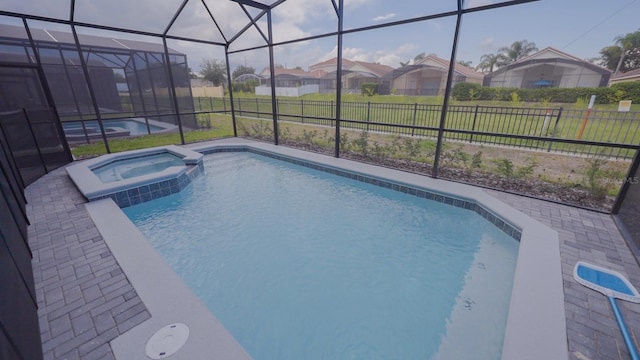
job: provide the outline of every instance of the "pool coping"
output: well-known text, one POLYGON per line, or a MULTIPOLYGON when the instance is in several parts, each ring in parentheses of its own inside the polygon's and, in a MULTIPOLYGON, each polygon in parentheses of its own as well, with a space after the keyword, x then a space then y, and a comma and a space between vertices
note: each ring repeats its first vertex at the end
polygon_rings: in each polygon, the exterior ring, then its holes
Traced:
MULTIPOLYGON (((356 162, 274 145, 235 138, 185 146, 195 151, 204 152, 227 148, 242 147, 299 159, 309 163, 389 181, 410 187, 449 194, 475 202, 521 230, 520 244, 501 359, 534 359, 545 358, 562 359, 568 357, 565 311, 558 235, 556 231, 505 204, 479 189, 471 186, 356 162)), ((144 348, 144 344, 154 331, 171 322, 185 322, 184 320, 174 321, 177 313, 188 315, 194 312, 204 312, 195 316, 195 320, 213 317, 213 322, 219 324, 215 318, 197 299, 184 303, 191 305, 178 311, 179 304, 155 304, 166 297, 168 285, 174 286, 181 291, 171 291, 171 298, 180 296, 184 292, 195 297, 181 280, 166 282, 165 278, 177 277, 170 268, 166 272, 174 274, 160 277, 153 268, 164 269, 168 267, 135 227, 113 202, 104 200, 86 205, 104 238, 116 257, 152 315, 151 319, 112 341, 113 354, 128 354, 144 348), (99 219, 104 214, 94 208, 108 210, 110 222, 99 219), (129 224, 120 227, 120 222, 129 224), (120 253, 125 253, 122 262, 120 253), (191 306, 197 302, 202 306, 191 306), (126 232, 116 232, 126 228, 126 232), (107 203, 112 205, 97 205, 107 203)), ((202 354, 208 347, 238 351, 223 331, 220 339, 209 338, 204 348, 192 350, 196 354, 202 354)), ((190 342, 180 354, 200 346, 190 342)), ((170 303, 172 299, 164 299, 170 303)))

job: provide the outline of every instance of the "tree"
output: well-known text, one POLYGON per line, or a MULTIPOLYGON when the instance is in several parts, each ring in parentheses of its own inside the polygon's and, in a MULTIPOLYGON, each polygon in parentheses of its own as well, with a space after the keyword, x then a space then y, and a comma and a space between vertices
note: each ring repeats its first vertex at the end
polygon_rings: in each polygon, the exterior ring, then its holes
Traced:
POLYGON ((604 48, 600 50, 601 58, 601 65, 612 71, 615 71, 620 61, 621 57, 621 48, 617 46, 613 45, 614 46, 609 46, 604 48))
POLYGON ((415 64, 420 61, 424 59, 426 56, 427 55, 423 52, 418 54, 414 57, 413 62, 415 64))
POLYGON ((497 54, 485 54, 480 57, 480 62, 476 68, 477 70, 485 72, 493 72, 495 68, 499 66, 499 64, 504 63, 504 56, 499 53, 497 54))
POLYGON ((204 59, 200 69, 200 74, 207 80, 212 82, 214 86, 224 86, 227 78, 226 70, 227 71, 225 63, 223 61, 216 59, 204 59))
POLYGON ((620 57, 614 73, 630 71, 640 67, 640 29, 638 31, 614 38, 615 43, 620 49, 620 57))
POLYGON ((515 61, 527 56, 536 51, 539 51, 535 43, 524 40, 514 42, 508 47, 503 47, 498 50, 498 53, 503 55, 503 57, 498 65, 500 66, 507 65, 515 61))
POLYGON ((460 60, 456 62, 459 64, 467 67, 471 67, 472 65, 472 61, 468 61, 460 60))
POLYGON ((247 74, 254 74, 255 72, 255 68, 253 67, 242 65, 240 65, 233 71, 232 75, 232 79, 237 79, 240 75, 247 74))

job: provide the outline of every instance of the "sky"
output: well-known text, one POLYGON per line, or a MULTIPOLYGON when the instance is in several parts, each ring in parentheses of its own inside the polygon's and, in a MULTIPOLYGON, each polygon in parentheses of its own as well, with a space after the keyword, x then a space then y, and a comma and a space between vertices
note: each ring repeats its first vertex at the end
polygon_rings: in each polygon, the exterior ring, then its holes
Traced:
MULTIPOLYGON (((616 36, 640 30, 640 0, 543 0, 534 2, 463 15, 456 60, 472 61, 472 66, 477 65, 483 54, 496 53, 500 48, 521 40, 532 42, 540 49, 550 46, 582 59, 597 58, 602 48, 613 44, 616 36)), ((343 38, 343 57, 351 60, 376 62, 395 67, 421 53, 432 54, 449 60, 456 18, 452 16, 422 22, 346 34, 343 38)), ((183 0, 114 0, 106 1, 76 0, 75 21, 127 28, 162 34, 183 0)), ((248 22, 247 16, 237 3, 227 0, 204 0, 222 30, 220 34, 200 0, 190 0, 171 28, 168 34, 220 42, 232 39, 248 22)), ((287 0, 272 11, 273 35, 276 42, 295 39, 337 31, 337 17, 330 0, 287 0)), ((456 0, 344 0, 344 29, 351 29, 455 10, 456 0)), ((337 40, 336 36, 274 47, 275 62, 288 68, 301 67, 306 70, 310 65, 336 56, 337 40)), ((0 0, 0 9, 63 19, 69 19, 69 0, 0 0)), ((224 60, 224 50, 218 46, 179 41, 169 41, 169 47, 187 54, 189 66, 197 72, 204 58, 224 60)), ((240 65, 253 66, 259 73, 268 63, 268 49, 262 49, 230 54, 231 70, 240 65)), ((252 27, 231 43, 229 49, 233 51, 266 44, 259 31, 252 27)), ((157 38, 126 35, 78 27, 79 33, 83 33, 153 42, 159 42, 157 38)), ((464 0, 466 9, 501 2, 505 0, 464 0)), ((30 26, 64 31, 68 27, 31 21, 30 26)), ((257 23, 264 34, 268 34, 266 16, 257 23)), ((16 23, 15 19, 0 16, 0 23, 16 23)), ((249 14, 254 16, 259 12, 249 8, 249 14)), ((271 4, 275 0, 264 0, 271 4)))

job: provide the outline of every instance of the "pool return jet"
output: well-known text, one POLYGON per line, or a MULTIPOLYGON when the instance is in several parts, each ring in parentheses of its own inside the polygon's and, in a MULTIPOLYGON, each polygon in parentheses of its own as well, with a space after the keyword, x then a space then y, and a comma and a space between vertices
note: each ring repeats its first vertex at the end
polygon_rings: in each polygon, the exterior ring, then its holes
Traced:
POLYGON ((636 303, 640 303, 640 295, 634 287, 624 276, 617 272, 580 261, 575 264, 574 273, 574 277, 577 282, 607 296, 612 308, 621 331, 632 360, 640 360, 640 358, 625 324, 621 313, 616 302, 616 298, 636 303))

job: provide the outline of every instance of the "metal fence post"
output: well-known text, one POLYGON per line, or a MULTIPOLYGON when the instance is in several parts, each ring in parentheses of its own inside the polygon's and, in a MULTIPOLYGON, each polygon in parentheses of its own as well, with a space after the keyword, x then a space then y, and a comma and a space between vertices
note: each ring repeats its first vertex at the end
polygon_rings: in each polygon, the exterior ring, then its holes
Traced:
POLYGON ((304 99, 302 99, 300 100, 301 106, 301 121, 304 125, 304 99))
MULTIPOLYGON (((474 116, 472 124, 472 128, 471 130, 472 132, 475 131, 476 121, 477 121, 477 117, 479 106, 480 105, 476 104, 475 109, 474 116)), ((473 133, 471 133, 470 136, 469 143, 472 143, 473 139, 473 133)))
POLYGON ((414 104, 413 118, 412 123, 411 136, 414 136, 415 134, 415 130, 417 115, 417 109, 418 105, 417 102, 415 103, 414 104))
POLYGON ((367 104, 367 131, 371 130, 370 129, 370 113, 371 103, 370 100, 367 104))
POLYGON ((260 116, 259 105, 258 98, 255 98, 256 108, 257 117, 259 120, 260 116))
POLYGON ((547 151, 550 152, 553 144, 553 139, 555 138, 558 126, 559 120, 560 120, 563 109, 562 106, 559 110, 554 127, 551 138, 549 146, 547 151))

